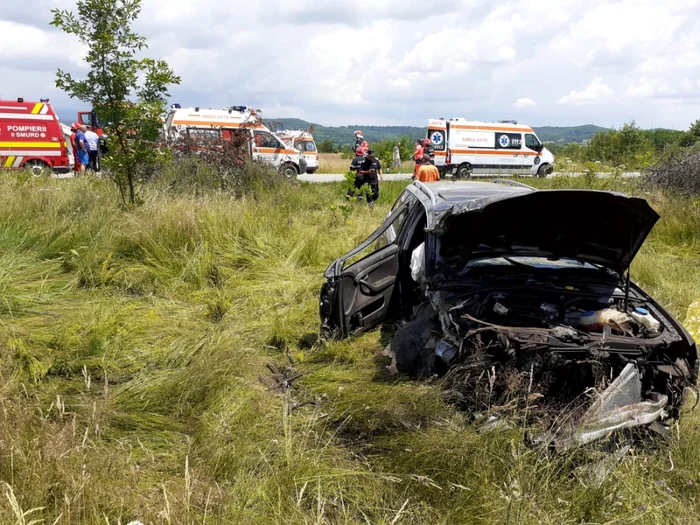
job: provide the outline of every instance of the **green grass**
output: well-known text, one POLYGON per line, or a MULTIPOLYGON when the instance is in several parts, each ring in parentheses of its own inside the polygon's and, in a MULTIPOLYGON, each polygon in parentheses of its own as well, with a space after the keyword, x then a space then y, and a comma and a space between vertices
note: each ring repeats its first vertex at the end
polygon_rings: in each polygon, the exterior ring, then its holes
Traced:
MULTIPOLYGON (((346 205, 341 184, 287 185, 238 201, 216 192, 191 197, 145 188, 141 207, 120 209, 114 187, 104 180, 27 180, 0 173, 0 388, 0 523, 124 524, 136 518, 146 523, 534 523, 696 523, 700 510, 700 418, 690 408, 669 442, 635 450, 626 460, 612 465, 608 477, 597 485, 585 469, 609 443, 557 457, 523 445, 524 428, 497 435, 478 435, 461 414, 441 400, 438 384, 388 377, 379 331, 343 341, 318 342, 318 291, 328 262, 357 244, 378 225, 406 183, 383 183, 379 206, 346 205), (280 388, 280 381, 300 374, 293 389, 280 388)), ((697 201, 647 195, 663 217, 635 263, 633 276, 682 319, 700 293, 700 208, 697 201)), ((526 180, 545 187, 585 186, 641 192, 633 182, 579 179, 526 180)))

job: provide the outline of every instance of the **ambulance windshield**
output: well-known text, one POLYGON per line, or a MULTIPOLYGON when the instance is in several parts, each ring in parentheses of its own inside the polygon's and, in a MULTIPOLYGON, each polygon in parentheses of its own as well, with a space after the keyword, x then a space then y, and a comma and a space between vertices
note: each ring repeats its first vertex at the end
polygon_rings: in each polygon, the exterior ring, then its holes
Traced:
POLYGON ((316 151, 316 147, 314 142, 312 141, 302 140, 304 141, 296 141, 295 146, 299 151, 304 152, 314 152, 316 151))

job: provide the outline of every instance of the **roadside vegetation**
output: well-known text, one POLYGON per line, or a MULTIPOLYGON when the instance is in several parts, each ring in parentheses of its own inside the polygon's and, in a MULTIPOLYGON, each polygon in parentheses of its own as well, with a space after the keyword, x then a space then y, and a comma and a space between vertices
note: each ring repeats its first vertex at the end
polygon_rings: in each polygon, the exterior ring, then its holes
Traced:
MULTIPOLYGON (((379 224, 407 182, 385 182, 376 208, 345 202, 343 184, 300 184, 251 176, 243 191, 221 190, 215 175, 195 165, 171 164, 139 190, 140 206, 122 206, 116 185, 90 177, 72 180, 36 179, 14 172, 0 173, 0 320, 0 524, 124 524, 137 519, 146 524, 281 523, 533 523, 695 523, 700 512, 700 416, 692 400, 671 439, 636 447, 622 460, 611 460, 612 441, 558 456, 523 445, 526 428, 479 436, 460 413, 441 399, 439 383, 389 377, 382 351, 386 342, 380 330, 344 341, 318 341, 318 294, 327 264, 365 238, 379 224)), ((633 277, 700 336, 700 311, 688 313, 690 304, 700 299, 700 200, 647 190, 631 179, 560 178, 523 180, 538 187, 615 189, 647 197, 662 217, 633 266, 633 277)))

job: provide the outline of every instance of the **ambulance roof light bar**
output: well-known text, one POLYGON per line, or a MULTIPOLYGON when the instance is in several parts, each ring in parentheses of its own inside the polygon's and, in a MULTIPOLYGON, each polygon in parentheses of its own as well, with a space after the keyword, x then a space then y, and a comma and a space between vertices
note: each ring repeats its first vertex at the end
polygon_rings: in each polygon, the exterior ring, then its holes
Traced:
POLYGON ((177 103, 175 103, 171 105, 171 109, 181 109, 181 104, 177 103))
POLYGON ((41 97, 40 100, 41 103, 49 103, 49 98, 45 97, 41 97))

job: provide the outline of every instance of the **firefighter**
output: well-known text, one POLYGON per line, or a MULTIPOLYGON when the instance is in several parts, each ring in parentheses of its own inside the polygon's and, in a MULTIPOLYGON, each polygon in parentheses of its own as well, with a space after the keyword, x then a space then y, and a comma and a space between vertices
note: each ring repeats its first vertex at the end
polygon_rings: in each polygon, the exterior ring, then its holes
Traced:
POLYGON ((364 183, 369 185, 371 193, 367 197, 367 201, 370 206, 372 206, 379 196, 379 178, 381 175, 382 168, 380 162, 376 157, 373 150, 369 150, 366 157, 361 166, 358 175, 362 175, 364 179, 364 183))
POLYGON ((359 172, 367 154, 367 150, 360 145, 355 151, 355 156, 352 160, 350 166, 350 171, 356 174, 353 187, 349 188, 345 197, 349 199, 355 195, 362 201, 363 197, 358 191, 365 183, 365 178, 359 172))
POLYGON ((356 152, 359 147, 367 147, 367 144, 365 140, 364 142, 363 134, 361 130, 356 130, 354 133, 355 137, 354 152, 355 150, 356 152))
POLYGON ((428 156, 429 160, 434 163, 435 151, 431 141, 428 137, 427 139, 424 140, 423 145, 423 157, 428 156))

